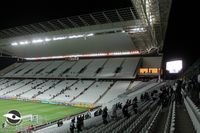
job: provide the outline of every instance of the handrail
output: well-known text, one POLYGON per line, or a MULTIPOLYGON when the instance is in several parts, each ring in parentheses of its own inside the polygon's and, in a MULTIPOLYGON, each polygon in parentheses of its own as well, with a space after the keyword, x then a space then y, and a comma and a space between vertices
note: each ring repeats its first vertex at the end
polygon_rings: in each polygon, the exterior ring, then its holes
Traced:
POLYGON ((170 127, 169 132, 171 133, 175 132, 175 104, 176 104, 174 100, 172 107, 172 113, 170 127))
POLYGON ((172 95, 171 102, 170 101, 169 111, 167 117, 166 123, 165 124, 164 133, 168 133, 172 130, 173 132, 173 129, 170 128, 174 128, 173 126, 171 127, 171 122, 176 122, 175 121, 175 116, 173 116, 172 118, 173 113, 175 115, 175 102, 173 101, 175 96, 176 95, 172 95), (171 121, 170 120, 171 118, 171 121))
POLYGON ((168 112, 167 119, 165 124, 164 133, 168 133, 169 131, 170 120, 172 113, 172 107, 173 103, 171 102, 170 101, 169 111, 168 112))
POLYGON ((184 103, 185 105, 191 120, 194 127, 197 133, 200 133, 200 110, 198 108, 193 102, 186 94, 184 90, 182 90, 182 94, 184 95, 184 103))

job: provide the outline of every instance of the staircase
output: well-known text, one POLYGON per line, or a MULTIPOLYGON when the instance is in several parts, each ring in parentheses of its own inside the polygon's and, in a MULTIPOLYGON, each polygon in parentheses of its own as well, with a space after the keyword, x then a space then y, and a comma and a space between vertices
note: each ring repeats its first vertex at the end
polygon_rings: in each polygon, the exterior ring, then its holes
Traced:
POLYGON ((116 77, 118 73, 120 73, 123 67, 122 67, 126 59, 127 58, 124 58, 119 67, 116 68, 114 77, 116 77))
POLYGON ((105 65, 108 61, 109 60, 108 58, 100 68, 98 68, 93 77, 96 77, 103 69, 105 65))
POLYGON ((106 90, 94 103, 92 104, 96 104, 101 98, 103 98, 106 94, 112 87, 117 81, 114 81, 106 90))
POLYGON ((47 81, 45 81, 43 82, 39 84, 38 84, 32 88, 21 93, 16 96, 20 97, 23 93, 24 94, 32 90, 33 89, 34 89, 39 86, 45 83, 47 81))
POLYGON ((77 81, 75 82, 68 87, 66 87, 66 88, 62 90, 51 98, 49 99, 51 100, 58 96, 62 94, 67 90, 77 83, 79 82, 79 80, 75 80, 77 81))
POLYGON ((16 67, 16 63, 13 64, 7 67, 0 71, 0 76, 2 76, 11 71, 22 65, 23 64, 21 64, 16 67))
POLYGON ((81 95, 85 93, 84 92, 88 90, 96 81, 95 81, 86 88, 78 95, 71 100, 69 101, 72 102, 81 95))
MULTIPOLYGON (((23 85, 13 90, 11 90, 3 94, 4 95, 8 94, 9 93, 19 89, 23 87, 32 82, 32 80, 23 85)), ((19 83, 19 82, 18 81, 18 83, 19 83)))
POLYGON ((86 70, 89 65, 94 61, 92 60, 80 70, 76 76, 77 77, 86 70))
POLYGON ((39 93, 39 92, 33 96, 31 97, 34 98, 35 98, 40 95, 54 87, 61 82, 63 81, 61 80, 59 80, 59 81, 55 83, 45 90, 39 93))

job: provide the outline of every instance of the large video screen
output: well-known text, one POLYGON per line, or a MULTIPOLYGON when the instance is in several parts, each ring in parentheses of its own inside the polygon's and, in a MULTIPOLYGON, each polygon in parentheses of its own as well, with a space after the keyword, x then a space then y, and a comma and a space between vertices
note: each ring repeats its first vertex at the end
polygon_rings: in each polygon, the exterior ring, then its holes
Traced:
POLYGON ((166 64, 166 68, 169 72, 170 73, 179 73, 182 69, 182 60, 175 60, 173 61, 168 61, 166 64))

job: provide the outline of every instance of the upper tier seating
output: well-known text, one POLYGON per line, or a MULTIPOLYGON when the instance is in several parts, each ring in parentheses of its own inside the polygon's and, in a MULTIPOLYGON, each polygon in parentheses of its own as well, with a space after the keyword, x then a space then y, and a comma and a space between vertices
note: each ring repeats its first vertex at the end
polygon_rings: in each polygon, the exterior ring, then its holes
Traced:
POLYGON ((115 75, 115 70, 119 67, 120 67, 121 64, 124 59, 125 58, 110 58, 103 67, 102 71, 95 76, 100 77, 114 77, 115 75))
POLYGON ((120 57, 122 58, 109 58, 89 59, 82 59, 74 61, 65 60, 49 61, 37 61, 20 63, 16 63, 14 68, 4 75, 4 77, 25 77, 23 78, 30 77, 69 77, 98 78, 111 77, 127 78, 131 78, 133 77, 140 59, 139 57, 128 57, 124 58, 120 57))

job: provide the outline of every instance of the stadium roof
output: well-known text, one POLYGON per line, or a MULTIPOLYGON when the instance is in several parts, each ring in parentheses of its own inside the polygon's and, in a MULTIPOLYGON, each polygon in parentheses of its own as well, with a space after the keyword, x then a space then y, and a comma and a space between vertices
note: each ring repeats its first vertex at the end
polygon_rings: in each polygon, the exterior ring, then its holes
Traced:
POLYGON ((106 52, 118 52, 135 51, 137 50, 143 53, 148 53, 154 50, 161 50, 163 47, 163 41, 165 36, 165 32, 167 27, 168 16, 171 4, 170 1, 166 0, 159 1, 155 0, 144 1, 136 0, 131 0, 132 3, 130 7, 118 8, 110 10, 102 11, 98 12, 94 12, 86 14, 60 18, 31 24, 23 25, 5 29, 0 30, 0 47, 1 53, 9 54, 10 55, 24 58, 31 57, 58 56, 63 55, 82 54, 106 52))

